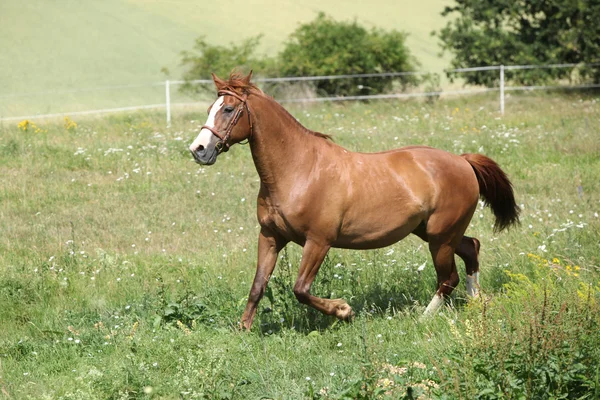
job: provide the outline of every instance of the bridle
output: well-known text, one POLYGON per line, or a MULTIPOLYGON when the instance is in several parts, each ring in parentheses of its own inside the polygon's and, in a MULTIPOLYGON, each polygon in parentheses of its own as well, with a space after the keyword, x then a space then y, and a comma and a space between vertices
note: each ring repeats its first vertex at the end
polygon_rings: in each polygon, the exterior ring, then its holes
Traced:
POLYGON ((226 152, 230 149, 229 139, 233 130, 245 108, 247 112, 250 129, 250 139, 252 136, 253 128, 247 101, 248 94, 244 92, 241 96, 232 91, 224 90, 218 91, 218 96, 230 95, 240 100, 241 102, 237 107, 235 113, 225 129, 223 134, 219 133, 215 128, 205 125, 200 129, 207 129, 220 139, 215 146, 218 155, 222 152, 226 152))

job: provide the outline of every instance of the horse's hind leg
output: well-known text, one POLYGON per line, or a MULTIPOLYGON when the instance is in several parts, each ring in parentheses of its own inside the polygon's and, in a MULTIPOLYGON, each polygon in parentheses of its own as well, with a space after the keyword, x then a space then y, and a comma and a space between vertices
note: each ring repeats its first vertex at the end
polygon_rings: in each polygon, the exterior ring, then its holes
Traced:
POLYGON ((444 298, 450 295, 459 282, 459 279, 454 258, 455 249, 450 243, 439 244, 429 241, 429 247, 437 274, 438 288, 433 298, 425 310, 426 315, 434 314, 444 303, 444 298))
POLYGON ((456 250, 456 254, 464 261, 467 275, 466 280, 467 294, 472 297, 476 297, 479 292, 479 262, 478 258, 480 247, 480 243, 478 239, 466 236, 464 236, 456 250))

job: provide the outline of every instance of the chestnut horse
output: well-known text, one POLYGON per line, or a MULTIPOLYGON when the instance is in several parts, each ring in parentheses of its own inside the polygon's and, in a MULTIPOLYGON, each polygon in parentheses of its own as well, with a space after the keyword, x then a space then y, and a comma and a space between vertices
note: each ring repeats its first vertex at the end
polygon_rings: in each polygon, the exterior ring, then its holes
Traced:
POLYGON ((235 73, 226 81, 212 75, 219 96, 209 109, 208 120, 189 148, 198 164, 209 165, 215 163, 217 156, 235 144, 247 139, 261 183, 257 201, 257 215, 260 226, 257 268, 241 323, 241 328, 250 329, 260 300, 276 264, 278 254, 287 243, 293 242, 303 247, 298 277, 294 287, 294 294, 300 302, 340 319, 347 319, 353 316, 352 308, 342 299, 323 299, 310 294, 310 288, 330 247, 353 249, 374 249, 390 245, 413 233, 428 243, 437 275, 437 291, 424 312, 431 315, 441 306, 459 282, 454 253, 465 262, 467 277, 467 292, 471 297, 478 294, 479 240, 464 235, 481 196, 491 208, 495 216, 495 229, 500 231, 518 222, 519 209, 515 202, 511 181, 493 160, 480 154, 455 155, 441 150, 422 146, 414 146, 376 153, 360 153, 349 151, 331 141, 329 136, 309 130, 303 126, 279 104, 249 81, 252 73, 245 77, 235 73))

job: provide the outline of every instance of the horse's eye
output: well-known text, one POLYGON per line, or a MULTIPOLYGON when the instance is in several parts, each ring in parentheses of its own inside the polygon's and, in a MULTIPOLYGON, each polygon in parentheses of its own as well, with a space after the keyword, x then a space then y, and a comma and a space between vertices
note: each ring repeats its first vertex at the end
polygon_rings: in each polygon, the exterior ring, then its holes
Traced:
POLYGON ((224 111, 225 113, 229 113, 233 112, 234 108, 233 106, 229 105, 224 107, 224 111))

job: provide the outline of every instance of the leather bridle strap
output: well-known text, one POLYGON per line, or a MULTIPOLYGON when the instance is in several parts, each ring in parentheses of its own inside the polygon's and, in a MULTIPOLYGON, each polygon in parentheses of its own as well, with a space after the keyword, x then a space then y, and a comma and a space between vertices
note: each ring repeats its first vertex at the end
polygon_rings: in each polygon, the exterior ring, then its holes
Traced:
POLYGON ((245 108, 247 112, 250 131, 250 139, 252 136, 253 128, 249 109, 247 103, 247 99, 248 95, 245 93, 241 96, 232 91, 224 90, 218 91, 218 96, 230 95, 240 100, 241 101, 236 110, 234 115, 227 126, 224 133, 222 134, 212 127, 205 125, 200 129, 207 129, 220 139, 216 146, 218 154, 228 151, 230 146, 229 139, 233 130, 245 108))

